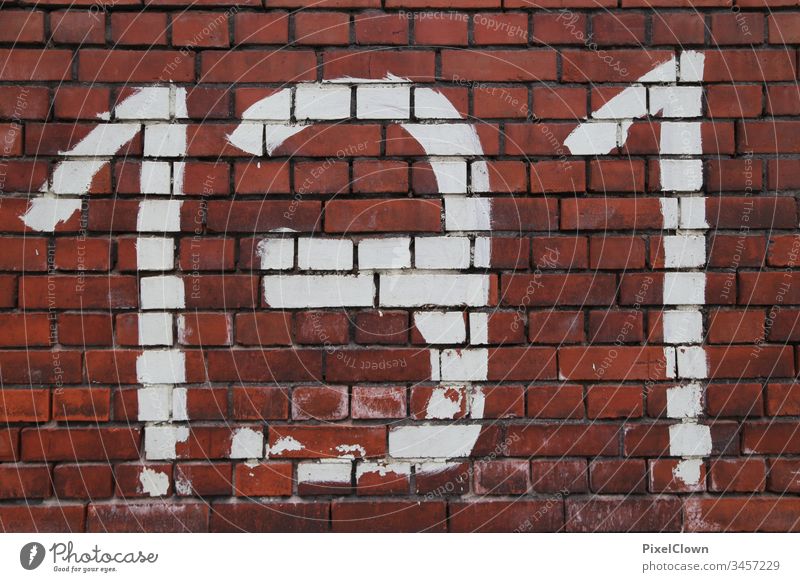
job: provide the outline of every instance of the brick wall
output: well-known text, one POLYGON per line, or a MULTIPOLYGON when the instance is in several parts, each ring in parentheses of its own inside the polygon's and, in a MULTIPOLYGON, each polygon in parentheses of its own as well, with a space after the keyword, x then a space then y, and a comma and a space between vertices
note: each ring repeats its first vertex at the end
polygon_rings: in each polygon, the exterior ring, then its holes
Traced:
POLYGON ((677 0, 323 0, 306 9, 302 0, 21 1, 0 7, 0 531, 788 531, 800 528, 800 349, 800 288, 797 192, 800 188, 797 58, 800 20, 794 1, 710 0, 697 9, 677 0))

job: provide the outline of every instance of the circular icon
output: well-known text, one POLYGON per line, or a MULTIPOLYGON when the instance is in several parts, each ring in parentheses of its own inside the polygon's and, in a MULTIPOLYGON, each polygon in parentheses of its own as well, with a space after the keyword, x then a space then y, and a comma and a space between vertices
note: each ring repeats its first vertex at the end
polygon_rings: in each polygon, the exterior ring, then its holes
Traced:
POLYGON ((46 554, 44 546, 37 542, 30 542, 23 546, 20 552, 20 562, 23 568, 27 570, 33 570, 40 566, 44 559, 46 554))

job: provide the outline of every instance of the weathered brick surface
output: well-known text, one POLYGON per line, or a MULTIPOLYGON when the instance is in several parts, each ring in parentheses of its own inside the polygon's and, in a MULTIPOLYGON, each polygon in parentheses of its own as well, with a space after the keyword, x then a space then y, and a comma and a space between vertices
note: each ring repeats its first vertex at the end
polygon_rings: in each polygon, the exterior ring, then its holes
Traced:
POLYGON ((797 531, 800 526, 800 346, 798 47, 800 12, 786 0, 699 3, 586 0, 435 0, 213 0, 138 3, 9 2, 0 16, 0 421, 0 531, 309 532, 797 531))

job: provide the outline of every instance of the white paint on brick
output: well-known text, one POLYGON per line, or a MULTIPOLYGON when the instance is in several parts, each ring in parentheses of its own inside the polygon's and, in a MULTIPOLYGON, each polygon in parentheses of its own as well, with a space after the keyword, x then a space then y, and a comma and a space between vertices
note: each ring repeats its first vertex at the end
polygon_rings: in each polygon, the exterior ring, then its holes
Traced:
POLYGON ((488 327, 489 315, 486 313, 469 313, 470 343, 472 345, 483 345, 488 344, 488 327))
POLYGON ((389 455, 394 458, 436 458, 443 459, 470 456, 481 431, 481 425, 467 425, 452 424, 448 425, 426 425, 404 426, 389 430, 389 455))
POLYGON ((638 81, 644 83, 657 83, 666 82, 664 83, 676 82, 677 78, 677 64, 674 56, 671 56, 669 60, 660 64, 639 78, 638 81))
POLYGON ((147 426, 145 429, 145 455, 147 459, 154 460, 176 459, 176 444, 186 442, 189 436, 189 428, 182 426, 147 426))
POLYGON ((351 95, 350 87, 343 86, 326 86, 318 84, 298 84, 295 90, 295 117, 299 120, 323 120, 344 119, 350 117, 351 95))
POLYGON ((660 133, 660 155, 697 155, 702 154, 702 149, 701 126, 698 122, 662 122, 660 133))
POLYGON ((171 171, 169 162, 151 161, 144 161, 141 163, 140 182, 140 190, 141 194, 171 194, 171 171))
POLYGON ((177 309, 185 307, 185 289, 183 279, 177 276, 167 275, 166 276, 148 277, 141 279, 140 296, 140 304, 142 309, 177 309))
POLYGON ((260 259, 260 267, 262 270, 285 269, 292 269, 294 262, 294 239, 288 238, 262 239, 257 245, 256 250, 256 254, 260 259))
POLYGON ((437 189, 440 194, 466 194, 468 189, 467 180, 467 165, 465 161, 431 158, 428 160, 437 183, 437 189))
POLYGON ((176 124, 154 124, 145 126, 144 147, 144 155, 147 157, 180 157, 186 154, 187 150, 187 126, 176 124))
POLYGON ((693 383, 685 385, 672 387, 667 389, 666 393, 667 399, 667 417, 672 418, 682 419, 689 418, 695 418, 701 415, 703 411, 702 399, 703 395, 703 388, 700 384, 693 383))
POLYGON ((474 125, 465 123, 415 124, 408 123, 401 126, 418 141, 428 155, 434 156, 438 155, 445 156, 478 156, 483 155, 482 145, 474 125))
POLYGON ((177 350, 146 350, 136 358, 137 381, 142 384, 177 384, 186 382, 186 370, 185 353, 177 350))
POLYGON ((338 458, 347 459, 363 458, 367 456, 366 448, 359 444, 339 444, 334 448, 340 453, 338 458))
POLYGON ((163 312, 140 312, 138 315, 138 337, 139 345, 146 346, 164 346, 173 344, 173 317, 171 313, 163 312))
POLYGON ((172 193, 175 195, 184 195, 184 182, 186 167, 186 162, 172 162, 173 170, 173 176, 172 193))
POLYGON ((170 87, 144 87, 139 89, 115 106, 114 113, 116 119, 143 120, 166 120, 170 118, 170 87))
POLYGON ((173 239, 169 238, 153 237, 142 237, 136 239, 137 270, 141 271, 158 270, 170 270, 174 268, 174 244, 173 239))
POLYGON ((491 230, 492 207, 490 198, 445 197, 445 226, 447 231, 482 231, 491 230))
POLYGON ((707 354, 704 348, 699 346, 686 346, 677 348, 677 361, 679 377, 690 379, 704 379, 708 377, 709 369, 707 354))
POLYGON ((440 351, 437 349, 431 349, 429 351, 431 374, 431 381, 441 381, 441 372, 440 351))
POLYGON ((143 467, 139 475, 140 492, 151 497, 155 497, 167 495, 169 488, 169 477, 166 473, 145 467, 143 467))
POLYGON ((414 95, 414 114, 416 118, 423 119, 461 119, 461 115, 448 98, 436 89, 428 88, 416 88, 414 95))
POLYGON ((185 87, 178 87, 174 89, 174 117, 177 119, 188 119, 187 96, 187 91, 185 87))
POLYGON ((96 126, 79 142, 71 149, 67 151, 59 151, 59 155, 70 156, 114 156, 120 148, 133 139, 142 127, 137 123, 104 123, 96 126))
POLYGON ((696 485, 699 483, 701 476, 701 469, 703 465, 703 459, 694 458, 680 460, 673 469, 673 477, 687 485, 696 485))
POLYGON ((460 467, 459 463, 440 462, 432 461, 428 461, 424 462, 414 464, 416 474, 430 475, 439 474, 448 470, 456 469, 460 467))
POLYGON ((172 421, 189 421, 188 412, 187 398, 188 396, 187 389, 184 387, 174 387, 172 391, 172 421))
POLYGON ((701 190, 703 183, 703 167, 702 160, 693 159, 689 160, 663 159, 659 161, 659 168, 661 187, 661 191, 689 192, 693 192, 701 190))
POLYGON ((86 194, 90 189, 95 176, 109 161, 103 160, 82 160, 78 161, 66 160, 57 164, 54 170, 52 178, 52 192, 56 194, 86 194))
POLYGON ((454 387, 442 386, 436 386, 432 391, 425 410, 425 419, 453 419, 461 412, 461 408, 465 397, 465 390, 463 386, 454 387), (451 397, 455 396, 455 400, 451 397))
POLYGON ((474 244, 473 266, 477 268, 488 268, 491 264, 491 237, 476 237, 474 244))
POLYGON ((305 461, 298 463, 297 472, 298 483, 310 483, 351 484, 352 461, 325 460, 325 462, 313 461, 305 461))
POLYGON ((664 118, 679 117, 683 118, 698 117, 702 116, 702 88, 698 86, 655 86, 650 88, 650 115, 656 115, 660 113, 664 118))
POLYGON ((381 274, 380 279, 380 305, 392 307, 419 307, 427 305, 450 306, 484 306, 488 304, 491 280, 488 275, 468 274, 381 274))
POLYGON ((358 244, 358 255, 359 269, 399 269, 411 267, 410 237, 393 237, 391 238, 369 238, 360 240, 358 244))
POLYGON ((359 462, 356 467, 356 479, 360 480, 363 476, 371 474, 376 474, 382 477, 385 477, 391 474, 407 477, 411 475, 411 464, 406 462, 359 462))
POLYGON ((706 219, 706 198, 700 197, 685 197, 680 199, 680 228, 687 229, 707 229, 709 226, 706 219))
POLYGON ((681 82, 700 82, 703 80, 705 55, 702 53, 694 51, 683 51, 680 56, 680 78, 681 82))
POLYGON ((603 155, 607 154, 616 148, 618 144, 618 134, 619 124, 616 122, 597 122, 595 123, 581 123, 573 130, 565 140, 564 144, 573 155, 603 155))
POLYGON ((674 229, 678 228, 679 220, 679 207, 678 200, 674 198, 660 198, 659 200, 661 213, 663 220, 663 229, 674 229))
POLYGON ((664 344, 673 344, 698 343, 702 341, 703 331, 703 325, 702 314, 698 311, 676 310, 664 310, 662 313, 662 323, 664 344))
POLYGON ((406 86, 383 87, 379 86, 361 86, 356 89, 357 117, 365 119, 408 119, 410 115, 410 88, 406 86))
POLYGON ((477 386, 473 388, 470 397, 470 416, 474 419, 480 419, 484 418, 485 404, 485 395, 483 387, 477 386))
POLYGON ((264 440, 262 432, 254 430, 248 427, 235 428, 232 433, 229 457, 232 459, 254 459, 264 457, 264 440))
POLYGON ((471 174, 471 188, 472 192, 492 192, 493 190, 490 181, 488 164, 484 161, 475 161, 470 164, 471 174))
POLYGON ((264 294, 267 305, 274 308, 335 307, 351 307, 372 306, 374 298, 374 282, 371 274, 360 274, 358 275, 289 275, 267 276, 263 277, 264 294))
POLYGON ((415 237, 415 266, 419 269, 469 269, 471 255, 469 238, 464 237, 443 236, 439 237, 415 237))
POLYGON ((144 200, 139 203, 137 219, 137 232, 179 232, 181 227, 181 219, 180 214, 182 202, 178 200, 144 200))
POLYGON ((478 349, 452 349, 442 350, 441 355, 441 377, 442 381, 483 381, 487 380, 488 374, 488 350, 480 348, 478 349))
POLYGON ((428 344, 458 344, 463 343, 466 339, 466 327, 463 313, 459 312, 433 312, 416 312, 414 315, 414 324, 416 328, 428 344))
POLYGON ((270 448, 267 455, 277 456, 288 451, 299 451, 305 449, 304 445, 291 436, 284 436, 286 437, 281 437, 276 440, 274 445, 270 448))
POLYGON ((641 85, 633 85, 624 89, 617 95, 608 101, 598 109, 592 113, 592 117, 598 119, 612 119, 635 118, 641 117, 647 114, 647 91, 645 87, 641 85))
POLYGON ((19 218, 29 229, 40 232, 53 232, 60 223, 69 221, 75 213, 80 211, 81 207, 81 200, 76 198, 59 198, 47 196, 32 199, 25 213, 19 218))
MULTIPOLYGON (((259 123, 245 122, 241 122, 232 133, 227 136, 227 141, 232 145, 242 151, 258 156, 263 155, 264 136, 265 126, 259 123)), ((292 133, 287 131, 280 143, 295 133, 304 128, 298 125, 298 129, 292 133)), ((282 125, 280 126, 267 126, 270 127, 292 127, 290 126, 282 125)), ((269 144, 269 138, 266 143, 269 144)), ((271 153, 272 149, 267 152, 271 153)), ((277 147, 278 144, 273 147, 277 147)))
POLYGON ((348 239, 326 239, 305 237, 298 239, 298 268, 306 270, 351 270, 353 266, 353 242, 348 239))
POLYGON ((138 420, 143 421, 158 422, 169 421, 172 407, 171 402, 172 394, 172 386, 166 385, 157 385, 140 388, 137 390, 138 416, 138 420))
POLYGON ((247 120, 290 120, 291 98, 291 89, 282 89, 266 97, 261 99, 250 106, 243 112, 242 119, 247 120))
POLYGON ((690 234, 682 234, 676 235, 663 236, 662 241, 664 256, 664 264, 665 268, 689 268, 702 267, 706 261, 706 241, 704 235, 690 234))
POLYGON ((712 448, 712 442, 709 426, 701 425, 694 423, 679 423, 669 426, 670 440, 670 456, 679 456, 696 457, 710 455, 712 448))
POLYGON ((700 272, 664 272, 663 293, 663 305, 700 305, 705 303, 705 289, 706 281, 705 274, 700 272))
POLYGON ((665 361, 665 367, 664 374, 666 378, 675 378, 677 375, 677 360, 676 351, 674 347, 664 347, 663 350, 665 361))
MULTIPOLYGON (((281 124, 265 124, 265 136, 266 152, 269 156, 288 139, 308 127, 303 125, 281 124)), ((244 150, 253 153, 257 153, 250 150, 244 150)), ((258 148, 260 153, 261 149, 260 144, 258 148)), ((243 148, 237 144, 237 147, 243 148)))

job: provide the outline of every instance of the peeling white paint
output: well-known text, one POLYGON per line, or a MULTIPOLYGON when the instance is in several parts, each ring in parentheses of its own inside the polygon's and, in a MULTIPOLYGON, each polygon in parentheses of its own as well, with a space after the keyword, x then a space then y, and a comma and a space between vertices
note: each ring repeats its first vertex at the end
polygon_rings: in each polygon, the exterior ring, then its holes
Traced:
POLYGON ((470 416, 474 419, 480 419, 484 418, 485 404, 485 398, 484 387, 477 386, 472 389, 470 404, 470 416))
POLYGON ((583 123, 578 125, 569 135, 563 143, 573 155, 604 155, 609 153, 618 146, 618 134, 619 124, 615 122, 598 122, 594 123, 583 123))
POLYGON ((432 391, 425 410, 425 419, 454 419, 461 411, 465 395, 465 390, 463 386, 436 386, 432 391))
POLYGON ((189 437, 189 429, 184 426, 148 426, 144 428, 145 434, 145 450, 146 458, 154 460, 176 459, 176 444, 186 442, 189 437))
POLYGON ((691 486, 699 484, 701 477, 701 471, 703 464, 703 460, 701 459, 690 458, 680 460, 673 469, 673 477, 677 480, 682 482, 687 485, 691 486))
POLYGON ((307 461, 298 463, 297 472, 298 483, 308 483, 351 484, 352 464, 350 461, 323 462, 307 461))
POLYGON ((679 222, 679 204, 677 199, 673 198, 660 198, 659 200, 660 208, 663 220, 663 229, 674 229, 678 228, 679 222))
POLYGON ((348 459, 363 458, 367 456, 367 451, 362 445, 356 444, 340 444, 334 448, 340 453, 338 458, 348 459))
POLYGON ((298 451, 302 450, 306 447, 292 436, 284 436, 286 437, 281 437, 276 440, 274 445, 269 449, 269 455, 276 456, 288 451, 298 451))
POLYGON ((174 387, 172 391, 172 421, 189 421, 188 410, 188 405, 187 401, 188 397, 188 392, 186 388, 182 387, 174 387))
POLYGON ((139 492, 149 495, 151 497, 155 497, 167 495, 169 488, 169 477, 166 473, 143 467, 139 475, 139 481, 140 487, 139 492))
POLYGON ((701 415, 703 411, 702 399, 703 395, 703 387, 699 384, 694 383, 690 384, 668 388, 666 393, 667 399, 667 416, 670 418, 676 418, 680 419, 689 418, 695 418, 701 415))
POLYGON ((248 427, 242 427, 234 430, 232 434, 230 451, 229 456, 232 459, 252 459, 264 457, 264 441, 263 434, 248 427))
POLYGON ((382 477, 386 477, 392 474, 405 477, 411 476, 411 464, 406 462, 382 462, 361 462, 356 465, 356 478, 358 482, 364 475, 376 474, 382 477))

